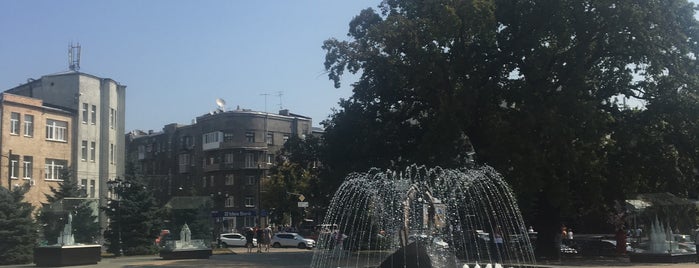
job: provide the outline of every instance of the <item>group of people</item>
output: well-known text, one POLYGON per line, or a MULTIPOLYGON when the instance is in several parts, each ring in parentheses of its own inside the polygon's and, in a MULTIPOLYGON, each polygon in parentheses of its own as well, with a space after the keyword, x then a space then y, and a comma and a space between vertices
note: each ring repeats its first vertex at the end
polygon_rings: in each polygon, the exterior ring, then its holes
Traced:
POLYGON ((246 246, 248 249, 248 253, 251 253, 255 245, 253 244, 254 239, 257 239, 257 252, 260 253, 263 251, 268 252, 269 250, 271 240, 272 232, 271 228, 269 226, 262 228, 259 226, 252 228, 248 228, 245 232, 246 246))

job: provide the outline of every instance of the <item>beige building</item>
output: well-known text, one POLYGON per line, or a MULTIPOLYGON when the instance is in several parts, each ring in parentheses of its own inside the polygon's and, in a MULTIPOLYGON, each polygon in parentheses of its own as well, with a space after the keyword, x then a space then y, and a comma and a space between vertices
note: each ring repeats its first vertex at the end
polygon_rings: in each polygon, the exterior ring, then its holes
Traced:
MULTIPOLYGON (((4 92, 41 100, 45 106, 53 107, 71 112, 75 121, 65 129, 70 135, 65 138, 71 147, 69 161, 78 183, 87 189, 88 197, 98 198, 100 206, 106 206, 108 191, 107 182, 123 176, 124 172, 125 99, 126 87, 109 78, 102 78, 92 75, 76 71, 69 71, 61 73, 46 75, 38 79, 31 79, 26 83, 4 92)), ((100 212, 100 221, 103 229, 106 225, 106 217, 100 212)), ((8 124, 3 120, 3 125, 8 124)))
POLYGON ((46 194, 51 193, 50 188, 58 188, 63 178, 60 176, 63 170, 69 167, 71 162, 72 140, 73 113, 63 109, 47 106, 39 99, 3 93, 0 102, 0 107, 2 115, 0 128, 1 134, 0 143, 0 185, 10 189, 21 186, 29 186, 29 190, 24 199, 38 208, 42 202, 46 202, 46 194))

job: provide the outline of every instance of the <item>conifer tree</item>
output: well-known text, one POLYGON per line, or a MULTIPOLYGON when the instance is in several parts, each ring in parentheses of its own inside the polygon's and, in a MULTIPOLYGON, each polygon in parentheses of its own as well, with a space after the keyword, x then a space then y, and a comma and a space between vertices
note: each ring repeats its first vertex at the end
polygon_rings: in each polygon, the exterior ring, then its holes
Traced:
POLYGON ((124 179, 117 179, 113 185, 112 189, 115 194, 114 198, 108 201, 108 205, 102 208, 109 219, 109 224, 107 229, 104 234, 104 237, 107 242, 107 251, 118 256, 122 254, 127 255, 138 255, 155 253, 157 249, 154 242, 162 226, 161 221, 162 211, 157 205, 156 200, 151 189, 147 185, 142 177, 137 175, 137 171, 130 163, 126 169, 126 173, 124 179))
POLYGON ((0 265, 20 264, 31 263, 33 259, 33 249, 36 244, 37 236, 37 225, 32 216, 33 208, 31 204, 23 200, 24 196, 28 189, 25 187, 16 187, 11 191, 4 187, 0 187, 0 265))
POLYGON ((99 224, 97 220, 97 213, 93 207, 94 201, 88 199, 86 191, 77 184, 77 179, 73 177, 70 169, 65 169, 61 174, 62 181, 58 189, 51 187, 51 193, 46 195, 47 199, 47 203, 43 204, 42 209, 36 218, 42 227, 43 241, 48 244, 54 244, 67 222, 68 213, 71 213, 73 218, 72 226, 75 242, 88 244, 94 243, 99 234, 99 224))

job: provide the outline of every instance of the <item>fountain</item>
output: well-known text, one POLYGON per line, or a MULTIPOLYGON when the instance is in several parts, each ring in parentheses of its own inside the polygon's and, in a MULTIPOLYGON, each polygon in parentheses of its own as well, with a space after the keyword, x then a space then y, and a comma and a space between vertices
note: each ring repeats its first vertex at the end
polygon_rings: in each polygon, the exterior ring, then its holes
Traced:
POLYGON ((208 259, 212 254, 212 249, 206 245, 205 241, 201 239, 191 239, 191 232, 188 225, 185 222, 180 232, 180 240, 175 240, 165 241, 163 247, 160 251, 160 256, 164 259, 208 259))
POLYGON ((466 170, 418 167, 413 165, 401 172, 373 169, 366 173, 354 173, 349 175, 333 197, 323 223, 330 225, 337 224, 337 232, 325 231, 320 233, 312 261, 311 267, 492 267, 509 267, 533 264, 535 259, 528 234, 512 191, 499 174, 490 167, 466 170), (494 244, 491 233, 503 238, 502 246, 494 244))
POLYGON ((638 252, 633 252, 629 254, 630 260, 632 262, 657 263, 670 263, 691 262, 695 261, 696 256, 695 252, 691 252, 684 249, 679 249, 679 243, 675 241, 674 236, 670 228, 663 225, 656 217, 654 222, 651 225, 651 230, 649 236, 649 241, 645 249, 639 249, 638 252))
POLYGON ((97 264, 101 259, 101 245, 75 243, 72 226, 72 214, 68 212, 67 217, 67 221, 57 240, 57 244, 46 246, 42 246, 34 248, 34 261, 37 266, 49 266, 53 267, 60 266, 78 265, 97 264))

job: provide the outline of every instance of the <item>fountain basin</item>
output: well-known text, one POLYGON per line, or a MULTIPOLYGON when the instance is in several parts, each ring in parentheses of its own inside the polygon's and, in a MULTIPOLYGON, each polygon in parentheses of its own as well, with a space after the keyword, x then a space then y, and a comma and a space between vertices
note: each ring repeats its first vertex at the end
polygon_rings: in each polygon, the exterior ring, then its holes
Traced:
POLYGON ((696 262, 696 253, 647 253, 629 253, 630 262, 637 263, 675 263, 696 262))
POLYGON ((70 245, 68 246, 43 246, 34 248, 34 262, 36 266, 45 267, 56 267, 78 265, 82 265, 97 264, 101 259, 101 245, 70 245))
POLYGON ((185 249, 165 250, 165 249, 160 251, 160 257, 167 260, 174 259, 209 259, 212 254, 212 249, 185 249))

